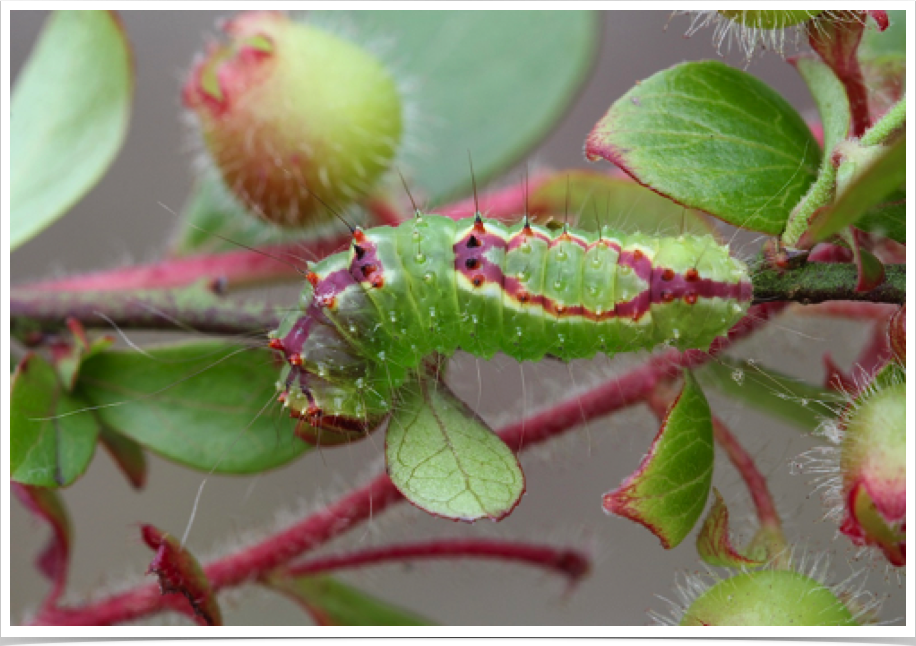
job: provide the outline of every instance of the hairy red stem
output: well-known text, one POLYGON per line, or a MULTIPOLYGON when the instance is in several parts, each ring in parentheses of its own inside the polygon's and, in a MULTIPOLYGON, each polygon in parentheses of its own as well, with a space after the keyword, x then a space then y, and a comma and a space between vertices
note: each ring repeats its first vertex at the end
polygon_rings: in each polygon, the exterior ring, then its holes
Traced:
POLYGON ((376 565, 394 561, 426 559, 476 558, 490 558, 508 561, 516 561, 556 571, 575 582, 589 571, 589 558, 579 551, 503 540, 459 539, 445 539, 421 543, 389 545, 346 554, 317 558, 286 569, 281 574, 285 576, 297 576, 310 575, 367 565, 376 565))
MULTIPOLYGON (((500 430, 499 435, 513 450, 531 446, 571 430, 586 420, 606 415, 643 400, 651 394, 660 380, 680 367, 700 365, 735 341, 750 334, 764 325, 769 318, 784 309, 785 302, 753 306, 748 315, 730 330, 727 338, 718 338, 708 352, 670 350, 651 360, 648 364, 601 384, 581 395, 568 398, 547 409, 500 430)), ((384 472, 364 486, 353 491, 324 509, 258 543, 210 563, 203 569, 214 591, 255 579, 308 551, 314 549, 403 499, 384 472)), ((34 620, 38 624, 104 625, 129 621, 164 609, 168 605, 155 585, 145 585, 87 605, 43 610, 34 620)))
POLYGON ((300 278, 300 271, 304 271, 306 259, 325 256, 338 250, 349 242, 349 237, 337 237, 311 243, 299 243, 254 249, 211 254, 204 254, 158 261, 153 263, 101 271, 38 282, 21 286, 30 290, 79 292, 86 291, 121 291, 170 288, 185 286, 207 279, 224 290, 285 279, 300 278))
POLYGON ((713 430, 715 440, 725 451, 729 459, 741 476, 749 490, 761 527, 768 529, 780 536, 782 535, 782 524, 773 499, 768 487, 766 479, 757 467, 752 457, 744 448, 726 425, 717 417, 713 415, 713 430))

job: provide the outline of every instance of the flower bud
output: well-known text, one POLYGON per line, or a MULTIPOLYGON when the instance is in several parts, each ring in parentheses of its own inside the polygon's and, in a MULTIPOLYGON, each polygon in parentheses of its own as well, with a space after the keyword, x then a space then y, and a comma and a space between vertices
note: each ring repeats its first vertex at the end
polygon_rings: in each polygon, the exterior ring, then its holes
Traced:
POLYGON ((228 188, 254 213, 279 225, 302 227, 319 223, 332 217, 322 202, 341 208, 371 191, 398 152, 402 129, 402 103, 395 80, 378 60, 355 44, 313 26, 294 22, 280 12, 247 12, 222 26, 229 42, 212 45, 205 57, 196 63, 183 89, 183 101, 194 113, 206 151, 228 188))
POLYGON ((906 382, 869 387, 852 406, 846 416, 845 429, 841 447, 840 466, 842 477, 842 493, 845 506, 843 519, 840 530, 858 545, 874 545, 882 550, 890 563, 897 566, 905 566, 906 462, 906 382))
POLYGON ((680 624, 688 626, 777 626, 800 625, 836 626, 858 625, 855 615, 831 588, 803 574, 789 570, 760 570, 741 574, 718 582, 703 593, 684 611, 680 624))

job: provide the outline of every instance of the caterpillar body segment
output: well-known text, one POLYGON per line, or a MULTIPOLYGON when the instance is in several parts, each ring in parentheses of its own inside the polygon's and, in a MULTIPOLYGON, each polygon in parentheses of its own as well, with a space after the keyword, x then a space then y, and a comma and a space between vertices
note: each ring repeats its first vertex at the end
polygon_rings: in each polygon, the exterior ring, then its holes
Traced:
POLYGON ((556 231, 522 222, 510 227, 476 217, 457 221, 437 215, 422 214, 398 226, 356 231, 349 250, 332 255, 313 266, 301 298, 301 308, 271 334, 271 346, 282 353, 286 365, 279 385, 282 399, 296 415, 315 427, 349 432, 370 430, 389 412, 396 391, 427 356, 436 353, 448 356, 458 348, 487 360, 499 351, 521 361, 537 361, 548 355, 567 360, 655 347, 663 342, 682 349, 706 348, 744 315, 753 295, 746 267, 710 236, 683 235, 672 239, 621 233, 604 227, 600 232, 569 230, 556 231))

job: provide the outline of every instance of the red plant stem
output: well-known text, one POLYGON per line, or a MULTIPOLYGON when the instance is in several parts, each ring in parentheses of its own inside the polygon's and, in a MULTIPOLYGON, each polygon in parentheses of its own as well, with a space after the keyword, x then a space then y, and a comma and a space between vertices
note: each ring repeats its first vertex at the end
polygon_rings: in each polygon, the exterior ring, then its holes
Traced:
MULTIPOLYGON (((784 309, 785 302, 753 306, 748 315, 730 330, 727 338, 718 338, 708 352, 670 350, 651 360, 648 364, 602 384, 581 395, 568 398, 547 409, 500 430, 499 435, 513 450, 531 446, 559 435, 590 419, 606 415, 643 400, 652 393, 659 381, 680 367, 700 365, 735 341, 747 336, 764 325, 769 318, 784 309)), ((203 569, 214 591, 255 579, 342 534, 372 516, 376 516, 394 503, 404 499, 384 472, 364 486, 351 492, 326 508, 258 543, 210 563, 203 569)), ((38 624, 105 625, 133 620, 164 609, 167 604, 154 585, 145 585, 90 604, 65 608, 44 609, 34 620, 38 624)))
POLYGON ((529 179, 527 186, 520 184, 479 195, 478 200, 473 197, 434 209, 436 213, 455 219, 471 217, 479 210, 484 216, 500 220, 512 219, 516 221, 525 213, 529 194, 537 189, 549 176, 543 175, 529 179))
POLYGON ((350 239, 347 235, 309 243, 300 243, 270 247, 259 250, 244 250, 212 254, 205 254, 164 260, 148 264, 101 271, 38 282, 21 286, 30 290, 79 292, 84 291, 120 291, 169 288, 186 286, 205 279, 222 289, 236 288, 279 280, 300 278, 306 259, 325 256, 345 246, 350 239))
POLYGON ((826 302, 793 308, 792 313, 797 315, 834 317, 855 320, 884 320, 895 311, 899 309, 898 305, 882 303, 843 301, 830 301, 826 302))
POLYGON ((713 416, 713 431, 715 440, 725 451, 729 459, 744 480, 749 490, 761 527, 769 530, 777 536, 782 536, 782 524, 767 483, 766 479, 756 466, 752 456, 744 449, 730 430, 718 417, 713 416))
POLYGON ((311 575, 367 565, 375 565, 398 561, 425 559, 486 558, 521 562, 555 571, 575 582, 589 571, 589 558, 578 551, 502 540, 458 539, 445 539, 421 543, 388 545, 347 554, 317 558, 283 570, 281 576, 296 576, 311 575))

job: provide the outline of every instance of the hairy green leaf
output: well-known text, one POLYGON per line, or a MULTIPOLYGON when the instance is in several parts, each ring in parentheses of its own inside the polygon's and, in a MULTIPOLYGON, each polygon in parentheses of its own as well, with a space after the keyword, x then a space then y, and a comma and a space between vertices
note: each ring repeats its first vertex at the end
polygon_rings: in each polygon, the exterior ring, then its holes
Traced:
POLYGON ((10 112, 10 247, 14 249, 33 237, 61 216, 97 183, 114 159, 124 140, 128 125, 133 86, 130 50, 120 20, 109 11, 58 11, 51 15, 34 50, 18 78, 12 94, 10 112))
POLYGON ((94 356, 83 364, 77 390, 99 407, 97 414, 104 423, 160 455, 194 468, 223 473, 255 473, 283 465, 303 453, 309 447, 294 436, 292 420, 273 403, 278 372, 265 348, 248 348, 223 341, 204 341, 150 348, 143 354, 131 351, 111 351, 94 356))
POLYGON ((445 385, 423 380, 402 390, 402 399, 389 424, 386 441, 386 453, 388 472, 394 484, 409 501, 432 514, 457 520, 472 521, 482 518, 498 520, 509 514, 518 503, 525 489, 524 478, 516 456, 488 426, 449 391, 445 385))
POLYGON ((712 480, 714 456, 712 420, 708 403, 699 385, 690 372, 685 371, 685 381, 682 391, 668 412, 660 430, 638 469, 616 489, 604 495, 603 504, 607 512, 625 517, 643 525, 658 537, 666 550, 675 547, 686 537, 702 514, 708 498, 712 480))
POLYGON ((772 234, 781 233, 790 213, 816 177, 820 158, 819 148, 803 119, 777 92, 749 74, 715 61, 684 63, 658 73, 639 84, 614 103, 588 136, 585 152, 590 160, 603 158, 618 165, 639 182, 681 204, 707 212, 735 226, 772 234))
POLYGON ((265 581, 265 585, 291 598, 307 610, 317 624, 329 626, 401 626, 432 625, 429 621, 419 616, 376 598, 327 576, 287 576, 280 574, 274 574, 265 581))
POLYGON ((906 244, 906 194, 904 190, 898 190, 886 197, 885 201, 870 208, 856 221, 856 227, 867 232, 891 239, 902 244, 906 244))
POLYGON ((102 444, 112 457, 118 467, 135 489, 142 489, 145 484, 147 475, 147 466, 146 457, 141 446, 130 438, 107 427, 102 424, 99 438, 102 444))
POLYGON ((13 481, 34 486, 53 488, 70 485, 86 470, 94 453, 99 427, 96 417, 89 410, 90 404, 79 395, 69 393, 63 388, 53 367, 38 355, 30 354, 24 358, 13 376, 10 398, 10 468, 13 481))

